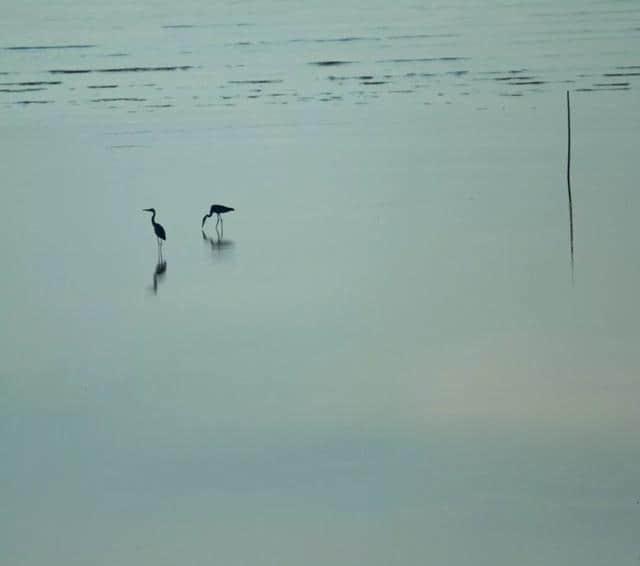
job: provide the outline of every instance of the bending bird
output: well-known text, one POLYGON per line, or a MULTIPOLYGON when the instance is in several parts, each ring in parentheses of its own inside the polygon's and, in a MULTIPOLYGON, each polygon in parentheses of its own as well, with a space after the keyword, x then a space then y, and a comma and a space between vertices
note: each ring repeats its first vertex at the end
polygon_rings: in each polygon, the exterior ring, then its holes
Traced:
POLYGON ((156 212, 154 208, 142 209, 145 211, 152 212, 151 222, 158 242, 159 250, 161 250, 162 242, 164 240, 166 240, 166 233, 164 227, 155 221, 156 212))
POLYGON ((236 210, 233 208, 218 204, 211 205, 209 214, 205 215, 202 220, 202 228, 203 228, 207 218, 211 217, 214 213, 217 214, 217 218, 216 227, 217 227, 219 222, 222 220, 220 215, 229 212, 236 210))

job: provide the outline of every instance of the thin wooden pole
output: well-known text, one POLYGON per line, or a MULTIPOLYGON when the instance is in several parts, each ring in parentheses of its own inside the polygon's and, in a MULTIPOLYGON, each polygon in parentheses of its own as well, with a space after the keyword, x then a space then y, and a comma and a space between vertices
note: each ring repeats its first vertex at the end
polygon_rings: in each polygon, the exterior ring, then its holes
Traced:
POLYGON ((567 115, 568 137, 567 144, 567 185, 568 193, 569 215, 570 247, 570 248, 572 283, 574 283, 574 240, 573 217, 573 211, 571 187, 570 176, 571 150, 571 127, 570 104, 570 94, 568 90, 566 93, 567 105, 567 115))

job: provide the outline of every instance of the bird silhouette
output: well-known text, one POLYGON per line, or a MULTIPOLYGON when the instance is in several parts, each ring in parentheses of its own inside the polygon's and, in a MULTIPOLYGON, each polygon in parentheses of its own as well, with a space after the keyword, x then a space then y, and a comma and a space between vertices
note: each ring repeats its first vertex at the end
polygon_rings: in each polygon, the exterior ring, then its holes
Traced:
POLYGON ((157 239, 159 256, 162 257, 162 241, 166 240, 166 234, 165 230, 162 225, 156 222, 155 221, 156 212, 154 208, 142 209, 145 211, 152 212, 151 222, 157 239))
POLYGON ((209 214, 205 215, 202 220, 202 229, 207 219, 207 218, 211 217, 214 213, 217 214, 216 230, 217 229, 218 223, 222 223, 221 213, 222 214, 236 210, 233 208, 218 204, 213 204, 210 208, 209 214))

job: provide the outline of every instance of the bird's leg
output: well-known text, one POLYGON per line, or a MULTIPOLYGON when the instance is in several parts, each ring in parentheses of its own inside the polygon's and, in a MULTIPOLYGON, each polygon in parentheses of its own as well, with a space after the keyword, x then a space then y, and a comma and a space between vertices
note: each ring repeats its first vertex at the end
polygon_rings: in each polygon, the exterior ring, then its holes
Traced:
POLYGON ((218 239, 218 243, 220 243, 222 236, 221 232, 219 228, 219 225, 221 225, 222 221, 220 214, 218 212, 217 217, 217 219, 215 228, 218 239))

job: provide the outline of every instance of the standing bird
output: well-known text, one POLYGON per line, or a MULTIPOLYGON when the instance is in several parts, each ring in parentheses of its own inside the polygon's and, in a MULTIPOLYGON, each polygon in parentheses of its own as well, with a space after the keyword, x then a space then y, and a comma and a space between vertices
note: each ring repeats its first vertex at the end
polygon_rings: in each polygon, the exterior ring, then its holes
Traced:
POLYGON ((152 212, 151 222, 156 236, 157 238, 159 255, 162 256, 162 241, 166 240, 166 233, 164 227, 155 221, 156 212, 154 208, 142 209, 145 211, 152 212))
POLYGON ((236 210, 233 208, 222 205, 216 204, 211 205, 209 214, 205 215, 202 220, 202 227, 203 229, 207 218, 211 217, 214 213, 218 215, 217 216, 216 228, 217 230, 218 223, 222 222, 221 214, 236 210))

